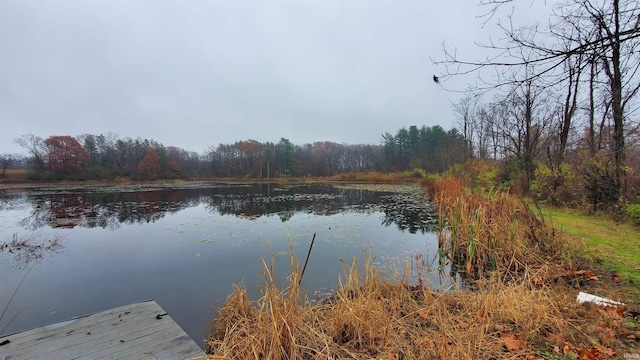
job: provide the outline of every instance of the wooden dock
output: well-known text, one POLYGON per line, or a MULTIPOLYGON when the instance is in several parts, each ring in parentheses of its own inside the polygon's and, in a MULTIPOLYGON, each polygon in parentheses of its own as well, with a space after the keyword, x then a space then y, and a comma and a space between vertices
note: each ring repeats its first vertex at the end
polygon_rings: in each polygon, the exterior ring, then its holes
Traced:
POLYGON ((0 360, 21 359, 174 359, 204 359, 204 352, 155 301, 149 300, 54 324, 6 336, 0 338, 0 360))

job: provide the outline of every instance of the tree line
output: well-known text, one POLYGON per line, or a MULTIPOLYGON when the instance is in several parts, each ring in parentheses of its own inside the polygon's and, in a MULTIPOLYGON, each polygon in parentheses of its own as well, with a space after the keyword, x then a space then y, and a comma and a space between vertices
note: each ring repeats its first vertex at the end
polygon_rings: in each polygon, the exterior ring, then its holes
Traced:
POLYGON ((97 179, 114 179, 120 177, 129 177, 135 179, 171 178, 197 176, 201 167, 199 154, 171 146, 167 147, 157 141, 146 139, 120 138, 113 133, 96 135, 86 134, 78 136, 52 136, 45 138, 27 133, 14 141, 26 150, 28 155, 22 158, 4 154, 2 158, 14 159, 13 163, 19 163, 31 169, 30 178, 34 180, 53 180, 70 179, 74 180, 97 179))
POLYGON ((395 135, 388 133, 382 135, 384 165, 384 171, 404 171, 412 169, 422 169, 432 173, 440 173, 445 171, 453 165, 465 162, 469 155, 465 151, 465 138, 455 127, 446 132, 441 126, 425 127, 410 126, 408 129, 404 128, 399 129, 395 135))
POLYGON ((28 156, 0 155, 4 169, 21 165, 30 168, 30 178, 36 180, 51 180, 72 179, 76 180, 128 178, 141 179, 212 177, 219 178, 253 178, 268 179, 281 177, 330 176, 346 173, 374 171, 385 172, 419 169, 434 173, 443 171, 453 164, 464 160, 465 156, 462 152, 464 140, 462 134, 455 129, 446 131, 440 126, 426 127, 409 126, 398 130, 396 134, 384 133, 380 144, 342 144, 326 141, 296 145, 286 138, 282 138, 277 142, 259 142, 251 139, 209 147, 202 153, 191 152, 172 146, 166 146, 154 140, 127 137, 121 138, 114 134, 85 134, 78 136, 51 136, 45 139, 32 134, 24 135, 14 140, 28 152, 28 156))

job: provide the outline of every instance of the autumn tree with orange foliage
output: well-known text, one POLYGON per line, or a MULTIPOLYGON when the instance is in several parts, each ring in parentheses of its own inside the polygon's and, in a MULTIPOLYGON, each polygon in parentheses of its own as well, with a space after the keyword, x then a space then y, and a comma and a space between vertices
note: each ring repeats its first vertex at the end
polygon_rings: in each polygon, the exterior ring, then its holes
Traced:
POLYGON ((54 171, 58 171, 69 172, 78 169, 87 164, 89 159, 89 155, 76 139, 70 136, 52 136, 43 141, 47 149, 47 156, 49 168, 54 171))
POLYGON ((148 178, 152 176, 160 174, 160 166, 159 157, 156 150, 151 147, 147 149, 146 156, 142 160, 138 166, 138 170, 143 176, 148 178))
POLYGON ((250 138, 249 140, 236 142, 235 145, 239 151, 239 160, 242 172, 251 176, 261 176, 261 170, 265 160, 264 157, 263 144, 250 138))

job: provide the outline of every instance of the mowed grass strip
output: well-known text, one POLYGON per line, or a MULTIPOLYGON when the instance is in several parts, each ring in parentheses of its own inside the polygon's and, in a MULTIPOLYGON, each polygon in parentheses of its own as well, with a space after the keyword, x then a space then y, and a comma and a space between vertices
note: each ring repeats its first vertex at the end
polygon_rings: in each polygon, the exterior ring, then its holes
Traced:
POLYGON ((640 291, 640 230, 632 224, 625 222, 617 223, 611 219, 602 216, 582 214, 565 208, 555 208, 543 205, 542 210, 545 217, 550 218, 554 225, 568 235, 577 237, 585 246, 577 252, 606 269, 612 270, 621 275, 623 279, 631 282, 632 286, 640 291))

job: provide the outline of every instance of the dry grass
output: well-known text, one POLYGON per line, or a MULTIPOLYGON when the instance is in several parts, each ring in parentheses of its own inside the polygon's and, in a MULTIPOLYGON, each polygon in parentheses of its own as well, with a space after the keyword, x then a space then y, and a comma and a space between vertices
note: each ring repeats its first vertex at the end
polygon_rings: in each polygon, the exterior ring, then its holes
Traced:
POLYGON ((440 225, 439 239, 442 258, 452 263, 454 271, 464 271, 469 278, 482 279, 490 272, 509 278, 530 275, 547 275, 550 266, 569 266, 569 243, 556 232, 551 224, 536 216, 527 204, 508 195, 508 193, 478 194, 463 186, 457 178, 448 177, 433 181, 428 184, 432 198, 438 209, 440 225), (538 274, 540 270, 546 274, 538 274))
POLYGON ((5 172, 4 177, 0 177, 0 183, 9 183, 26 181, 27 179, 28 173, 29 173, 27 169, 7 169, 5 172))
POLYGON ((578 355, 578 350, 606 345, 606 340, 599 336, 597 327, 590 328, 585 325, 591 321, 583 307, 576 305, 572 295, 549 288, 535 289, 525 282, 507 285, 492 278, 484 289, 476 292, 460 291, 449 293, 437 293, 425 288, 382 280, 368 259, 361 268, 356 261, 347 267, 339 289, 331 300, 311 306, 299 292, 299 264, 292 259, 293 269, 285 287, 277 286, 271 270, 265 265, 265 281, 261 298, 256 301, 249 300, 245 289, 237 286, 210 324, 208 345, 209 359, 370 359, 461 359, 536 358, 542 350, 557 347, 578 355))
POLYGON ((312 305, 299 290, 300 266, 296 259, 290 258, 290 276, 281 286, 273 276, 273 264, 264 263, 264 283, 259 300, 250 300, 244 287, 236 287, 209 325, 208 359, 304 359, 317 360, 340 359, 498 359, 583 358, 604 359, 615 355, 611 347, 622 346, 618 339, 624 319, 620 312, 604 313, 600 310, 579 305, 574 301, 578 290, 563 286, 560 274, 567 273, 566 252, 562 240, 549 225, 536 218, 523 203, 510 199, 508 195, 479 196, 468 191, 456 179, 442 179, 429 184, 434 189, 432 196, 439 207, 442 223, 450 230, 442 232, 440 239, 444 258, 462 266, 477 285, 473 291, 464 288, 448 293, 435 292, 421 285, 410 285, 402 280, 393 282, 384 280, 372 265, 370 256, 365 256, 362 266, 354 258, 351 264, 343 263, 345 271, 339 282, 339 289, 330 300, 312 305))

